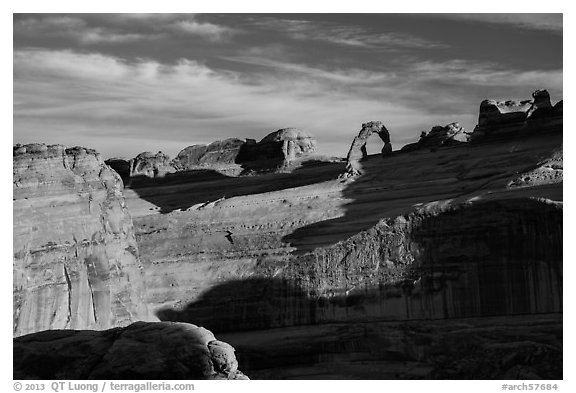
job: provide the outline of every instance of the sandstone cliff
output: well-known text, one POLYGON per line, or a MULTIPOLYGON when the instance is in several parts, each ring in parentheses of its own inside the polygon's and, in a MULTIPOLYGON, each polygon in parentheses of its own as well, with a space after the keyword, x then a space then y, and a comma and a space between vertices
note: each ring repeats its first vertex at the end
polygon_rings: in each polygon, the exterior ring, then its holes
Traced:
POLYGON ((15 336, 48 329, 101 329, 126 325, 133 321, 148 318, 143 277, 131 219, 122 192, 122 182, 117 173, 105 165, 99 154, 92 150, 79 147, 69 148, 59 145, 30 144, 14 146, 13 167, 14 258, 13 275, 13 330, 15 336))
POLYGON ((56 330, 39 332, 14 339, 13 352, 13 379, 40 379, 43 380, 66 379, 90 380, 95 379, 131 380, 226 379, 249 379, 239 371, 233 347, 224 342, 217 340, 211 332, 203 328, 191 324, 158 322, 154 323, 137 322, 124 328, 115 328, 103 331, 83 330, 56 330))
POLYGON ((370 229, 328 248, 318 248, 309 253, 293 257, 284 263, 262 261, 256 265, 250 278, 229 281, 206 292, 195 302, 182 309, 172 311, 167 309, 158 314, 161 319, 195 321, 215 331, 262 329, 297 325, 344 321, 439 319, 562 312, 562 206, 556 203, 527 199, 507 199, 499 201, 481 201, 453 205, 451 200, 425 205, 410 214, 382 220, 370 229))

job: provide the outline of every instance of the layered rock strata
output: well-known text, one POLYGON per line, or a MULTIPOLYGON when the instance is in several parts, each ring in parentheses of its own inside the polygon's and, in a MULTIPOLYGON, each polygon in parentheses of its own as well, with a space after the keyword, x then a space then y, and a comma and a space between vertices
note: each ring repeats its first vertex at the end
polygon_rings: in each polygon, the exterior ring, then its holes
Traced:
POLYGON ((128 380, 237 379, 248 379, 238 368, 234 348, 227 343, 217 340, 211 332, 201 327, 184 323, 152 322, 154 323, 137 322, 125 327, 100 331, 88 330, 57 330, 45 331, 15 338, 13 344, 13 379, 54 380, 62 379, 73 380, 92 380, 97 379, 128 380))
POLYGON ((400 151, 412 151, 424 148, 428 148, 433 149, 446 146, 454 146, 463 143, 467 143, 469 139, 469 134, 460 124, 455 122, 456 123, 451 123, 445 126, 435 126, 427 133, 423 131, 418 142, 406 145, 400 151))
POLYGON ((132 223, 122 192, 123 186, 119 175, 105 164, 99 154, 93 150, 79 147, 69 148, 59 145, 29 144, 15 146, 13 154, 13 239, 14 253, 13 276, 13 331, 16 336, 48 329, 102 329, 126 325, 134 321, 148 317, 142 271, 132 223))
POLYGON ((363 124, 359 134, 354 139, 347 155, 347 162, 346 171, 344 175, 345 178, 358 176, 362 173, 361 168, 360 160, 367 157, 366 143, 369 137, 374 133, 376 133, 384 143, 381 153, 384 158, 392 153, 392 146, 390 140, 390 134, 384 125, 379 121, 372 121, 363 124))

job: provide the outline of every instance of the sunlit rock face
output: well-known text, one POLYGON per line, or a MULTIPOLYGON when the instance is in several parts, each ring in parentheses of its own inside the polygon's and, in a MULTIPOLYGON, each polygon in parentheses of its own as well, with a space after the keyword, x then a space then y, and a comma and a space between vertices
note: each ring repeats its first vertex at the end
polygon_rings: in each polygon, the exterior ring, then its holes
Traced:
POLYGON ((124 201, 122 182, 118 174, 106 165, 98 153, 93 150, 79 147, 69 148, 59 145, 30 144, 15 146, 13 158, 13 243, 14 247, 13 286, 13 331, 16 336, 48 329, 102 329, 124 325, 149 316, 144 301, 144 284, 132 222, 124 201))
POLYGON ((101 331, 87 330, 60 330, 44 331, 16 338, 13 345, 13 375, 15 379, 82 379, 146 380, 157 379, 165 380, 184 379, 248 379, 238 368, 234 348, 227 343, 217 340, 211 332, 201 327, 184 323, 152 322, 137 322, 125 327, 101 331))

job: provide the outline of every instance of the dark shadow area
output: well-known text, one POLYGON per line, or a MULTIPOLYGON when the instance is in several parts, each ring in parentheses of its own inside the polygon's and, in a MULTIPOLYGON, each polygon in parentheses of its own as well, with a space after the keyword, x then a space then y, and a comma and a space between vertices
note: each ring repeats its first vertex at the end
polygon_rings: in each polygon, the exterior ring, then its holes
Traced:
POLYGON ((132 178, 128 188, 136 192, 141 198, 150 202, 159 207, 161 213, 169 213, 175 210, 185 210, 197 204, 212 202, 222 198, 226 198, 270 192, 313 184, 337 178, 344 168, 344 163, 338 162, 320 162, 305 163, 290 173, 272 173, 249 176, 234 177, 225 175, 215 170, 193 170, 171 174, 158 178, 150 178, 143 176, 132 178), (320 171, 315 169, 322 167, 320 171))

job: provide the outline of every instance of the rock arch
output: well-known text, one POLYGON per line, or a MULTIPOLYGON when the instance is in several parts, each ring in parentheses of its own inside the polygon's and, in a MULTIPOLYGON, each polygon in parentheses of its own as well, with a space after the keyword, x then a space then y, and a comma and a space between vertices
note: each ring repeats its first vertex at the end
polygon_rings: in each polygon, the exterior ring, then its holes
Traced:
POLYGON ((347 178, 362 174, 361 170, 360 159, 367 157, 366 143, 369 137, 374 133, 376 133, 384 143, 381 153, 384 158, 392 153, 392 146, 390 142, 390 134, 381 121, 373 121, 363 124, 359 134, 354 139, 347 155, 347 162, 346 171, 343 177, 347 178))

